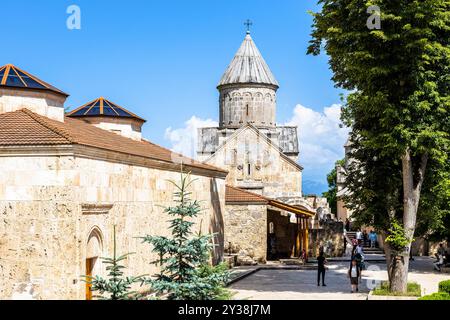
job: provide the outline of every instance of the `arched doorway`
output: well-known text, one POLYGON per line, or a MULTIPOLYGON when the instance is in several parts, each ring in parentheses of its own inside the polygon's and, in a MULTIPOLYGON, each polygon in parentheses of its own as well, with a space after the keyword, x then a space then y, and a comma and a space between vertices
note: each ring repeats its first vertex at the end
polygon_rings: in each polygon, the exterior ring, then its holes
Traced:
MULTIPOLYGON (((86 248, 86 256, 85 265, 86 271, 85 275, 89 277, 95 276, 95 274, 98 274, 99 268, 100 266, 98 262, 98 258, 100 257, 103 250, 103 239, 102 234, 98 227, 94 227, 90 232, 88 238, 86 248)), ((86 300, 92 300, 91 284, 86 283, 86 300)))

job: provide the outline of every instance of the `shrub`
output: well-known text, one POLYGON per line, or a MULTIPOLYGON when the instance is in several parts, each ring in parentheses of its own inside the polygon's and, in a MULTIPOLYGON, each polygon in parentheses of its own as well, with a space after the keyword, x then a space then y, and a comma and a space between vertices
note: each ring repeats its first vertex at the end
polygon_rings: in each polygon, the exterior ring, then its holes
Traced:
POLYGON ((418 283, 411 282, 407 284, 407 292, 406 294, 402 294, 393 292, 390 291, 389 284, 388 282, 382 282, 380 286, 373 290, 373 295, 386 296, 415 296, 420 297, 421 295, 421 287, 418 283))
POLYGON ((450 280, 444 280, 446 281, 441 281, 439 284, 439 292, 444 293, 450 294, 450 280))
POLYGON ((430 295, 424 296, 418 299, 421 300, 450 300, 450 294, 443 292, 438 292, 430 295))

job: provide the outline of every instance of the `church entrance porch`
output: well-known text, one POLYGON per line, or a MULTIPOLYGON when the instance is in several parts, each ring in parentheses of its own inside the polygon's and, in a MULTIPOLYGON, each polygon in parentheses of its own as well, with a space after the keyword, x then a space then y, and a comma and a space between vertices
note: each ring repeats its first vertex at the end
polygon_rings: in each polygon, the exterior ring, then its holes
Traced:
POLYGON ((290 205, 255 193, 228 185, 226 189, 226 208, 224 217, 225 227, 225 252, 232 264, 242 265, 264 263, 268 260, 275 260, 296 257, 300 257, 303 249, 308 253, 308 219, 314 216, 314 213, 304 208, 290 205))
POLYGON ((304 249, 307 254, 309 245, 308 236, 309 229, 308 226, 308 219, 299 215, 292 215, 287 212, 282 212, 269 209, 267 212, 267 219, 268 223, 267 228, 267 260, 271 261, 280 259, 301 258, 304 249))

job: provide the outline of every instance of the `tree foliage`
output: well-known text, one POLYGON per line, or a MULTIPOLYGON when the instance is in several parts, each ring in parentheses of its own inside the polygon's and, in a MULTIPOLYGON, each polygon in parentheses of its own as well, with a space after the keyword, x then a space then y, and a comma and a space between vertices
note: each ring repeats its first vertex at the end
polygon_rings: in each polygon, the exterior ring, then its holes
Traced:
POLYGON ((212 247, 212 235, 193 234, 192 229, 194 223, 192 220, 199 215, 201 209, 198 201, 189 199, 191 194, 188 190, 193 181, 189 176, 182 173, 180 184, 173 183, 177 189, 175 196, 176 206, 166 208, 165 212, 173 218, 169 221, 172 237, 156 236, 147 236, 143 238, 143 242, 151 244, 153 252, 157 253, 160 258, 152 263, 161 267, 161 271, 154 278, 147 281, 158 294, 172 300, 208 300, 225 298, 227 293, 224 287, 228 280, 229 274, 223 266, 209 266, 209 260, 212 247))
MULTIPOLYGON (((345 124, 352 127, 351 140, 354 146, 350 156, 355 160, 348 172, 346 182, 350 192, 346 205, 351 207, 358 222, 371 224, 383 231, 392 230, 395 221, 399 221, 408 242, 412 241, 415 230, 425 233, 443 233, 449 212, 449 193, 450 115, 450 1, 442 0, 320 0, 321 12, 313 13, 314 19, 312 39, 307 53, 318 55, 324 48, 329 57, 329 62, 336 85, 350 91, 343 109, 343 119, 345 124), (374 4, 381 9, 381 30, 368 30, 366 23, 368 18, 367 9, 374 4)), ((390 275, 391 287, 395 290, 406 291, 408 260, 401 256, 392 258, 396 266, 390 275)), ((409 251, 409 244, 404 250, 409 251)))
POLYGON ((340 160, 335 163, 335 166, 330 172, 327 176, 328 187, 328 191, 327 191, 323 193, 323 197, 327 198, 332 213, 335 214, 337 213, 337 177, 336 166, 338 165, 343 166, 344 162, 344 160, 340 160))

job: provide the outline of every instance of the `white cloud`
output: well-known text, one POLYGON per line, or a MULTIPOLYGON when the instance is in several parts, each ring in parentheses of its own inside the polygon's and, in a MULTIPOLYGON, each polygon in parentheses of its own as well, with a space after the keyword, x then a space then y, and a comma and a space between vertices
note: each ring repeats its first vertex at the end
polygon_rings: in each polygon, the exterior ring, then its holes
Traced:
POLYGON ((344 154, 343 146, 345 143, 348 135, 349 129, 344 127, 340 127, 341 123, 340 119, 341 109, 341 105, 337 104, 324 108, 323 112, 318 112, 312 109, 299 104, 294 109, 292 117, 287 123, 287 125, 294 125, 298 126, 298 130, 300 147, 300 162, 305 169, 304 180, 312 180, 320 182, 324 182, 326 175, 334 166, 335 161, 343 158, 344 154))
POLYGON ((197 140, 197 129, 204 127, 216 127, 219 125, 216 121, 209 119, 201 119, 193 115, 190 119, 185 122, 185 126, 181 128, 173 129, 170 127, 166 129, 165 134, 165 138, 171 142, 173 151, 180 153, 188 157, 192 158, 196 158, 197 140))
MULTIPOLYGON (((348 135, 349 129, 340 127, 341 106, 337 104, 324 108, 322 112, 319 112, 299 104, 295 107, 291 119, 284 125, 296 125, 298 129, 300 148, 300 163, 304 168, 303 181, 309 180, 322 184, 326 184, 326 175, 334 166, 335 161, 343 158, 344 154, 343 146, 345 143, 348 135)), ((211 119, 203 119, 193 116, 185 122, 184 127, 174 129, 170 127, 165 130, 165 139, 170 141, 172 150, 182 154, 191 158, 196 158, 197 140, 197 129, 203 127, 217 127, 218 123, 211 119)))

